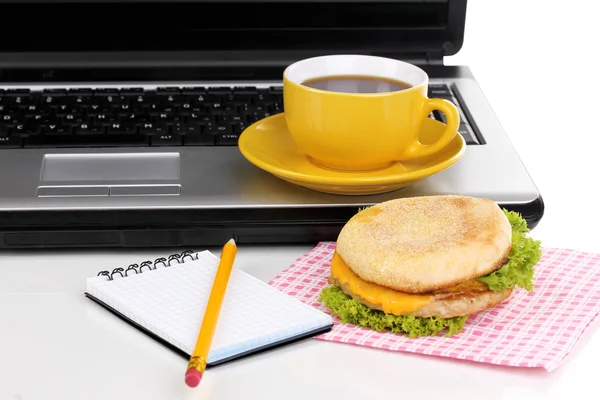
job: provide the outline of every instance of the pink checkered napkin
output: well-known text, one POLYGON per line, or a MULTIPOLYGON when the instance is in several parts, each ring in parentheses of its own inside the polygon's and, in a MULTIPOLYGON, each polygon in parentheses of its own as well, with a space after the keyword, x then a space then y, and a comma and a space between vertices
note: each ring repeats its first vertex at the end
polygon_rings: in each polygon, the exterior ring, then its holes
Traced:
MULTIPOLYGON (((600 308, 600 255, 564 249, 545 248, 541 259, 535 269, 535 293, 530 293, 520 288, 514 291, 510 299, 494 308, 472 316, 461 333, 452 337, 439 336, 410 339, 403 335, 379 332, 339 322, 334 318, 335 324, 331 332, 320 335, 317 339, 412 353, 424 354, 508 366, 545 368, 548 372, 558 367, 598 315, 600 308)), ((321 289, 327 285, 331 257, 336 243, 322 242, 269 282, 273 287, 325 312, 330 313, 318 300, 321 289)))

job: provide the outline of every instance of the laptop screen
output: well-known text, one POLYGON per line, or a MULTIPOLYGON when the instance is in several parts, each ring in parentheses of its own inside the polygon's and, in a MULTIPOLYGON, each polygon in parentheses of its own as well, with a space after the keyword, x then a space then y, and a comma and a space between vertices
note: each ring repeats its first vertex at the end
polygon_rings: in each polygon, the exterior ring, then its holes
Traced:
POLYGON ((250 50, 266 51, 316 49, 327 51, 364 51, 376 48, 382 51, 399 51, 414 52, 426 47, 442 47, 448 16, 449 0, 343 1, 290 0, 250 1, 205 1, 197 0, 177 1, 107 0, 103 1, 79 0, 58 1, 48 0, 0 0, 0 14, 4 17, 0 32, 5 39, 0 42, 0 52, 181 51, 227 51, 250 50))

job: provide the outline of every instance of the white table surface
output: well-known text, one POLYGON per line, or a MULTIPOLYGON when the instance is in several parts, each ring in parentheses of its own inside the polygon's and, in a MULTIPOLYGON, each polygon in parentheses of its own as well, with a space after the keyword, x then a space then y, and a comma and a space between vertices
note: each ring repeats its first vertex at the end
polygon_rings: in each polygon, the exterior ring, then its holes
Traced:
MULTIPOLYGON (((600 347, 600 333, 596 324, 563 366, 554 372, 499 367, 308 340, 208 371, 198 389, 187 389, 182 380, 188 362, 109 314, 82 295, 86 278, 103 269, 170 254, 168 249, 138 251, 112 250, 98 251, 41 251, 0 253, 0 400, 144 399, 149 400, 204 399, 218 400, 261 399, 376 399, 383 398, 538 399, 595 398, 600 347)), ((540 16, 537 1, 503 0, 499 2, 470 1, 464 49, 447 62, 469 64, 546 201, 546 215, 532 234, 547 246, 567 247, 600 252, 596 228, 600 222, 597 192, 598 151, 600 140, 598 68, 589 50, 597 47, 598 29, 591 1, 570 1, 571 8, 552 2, 542 2, 544 11, 540 16), (561 58, 557 49, 567 54, 561 58)), ((310 246, 242 247, 235 265, 267 281, 308 250, 310 246)))

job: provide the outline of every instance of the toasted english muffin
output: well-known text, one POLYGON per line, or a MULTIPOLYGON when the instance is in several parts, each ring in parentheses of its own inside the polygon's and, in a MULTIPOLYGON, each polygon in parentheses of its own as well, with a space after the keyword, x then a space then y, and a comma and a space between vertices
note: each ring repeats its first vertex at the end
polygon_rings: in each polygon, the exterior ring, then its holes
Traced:
POLYGON ((511 250, 511 226, 506 216, 498 205, 491 200, 453 195, 441 196, 414 197, 388 201, 361 211, 349 220, 339 234, 335 250, 352 271, 363 280, 405 293, 416 294, 425 293, 452 287, 469 280, 489 274, 498 269, 505 263, 511 250))

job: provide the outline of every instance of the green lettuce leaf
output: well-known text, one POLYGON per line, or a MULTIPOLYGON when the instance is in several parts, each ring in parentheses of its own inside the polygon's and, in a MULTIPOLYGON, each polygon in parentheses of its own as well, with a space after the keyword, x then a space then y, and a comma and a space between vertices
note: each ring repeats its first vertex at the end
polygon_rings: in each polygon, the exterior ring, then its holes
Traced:
POLYGON ((500 269, 488 275, 478 278, 479 281, 486 283, 491 290, 496 291, 500 291, 517 286, 531 292, 534 288, 534 267, 542 257, 541 242, 528 237, 529 229, 525 220, 518 213, 511 211, 503 210, 509 221, 512 227, 512 249, 508 256, 508 262, 503 265, 500 269))
POLYGON ((340 288, 336 286, 328 286, 322 290, 319 300, 337 316, 342 322, 372 329, 378 331, 389 331, 400 334, 405 334, 411 338, 426 336, 434 336, 446 330, 446 336, 451 336, 461 332, 469 316, 465 316, 446 319, 437 317, 427 318, 423 318, 411 316, 397 316, 385 313, 381 311, 371 309, 350 297, 344 294, 340 288))

